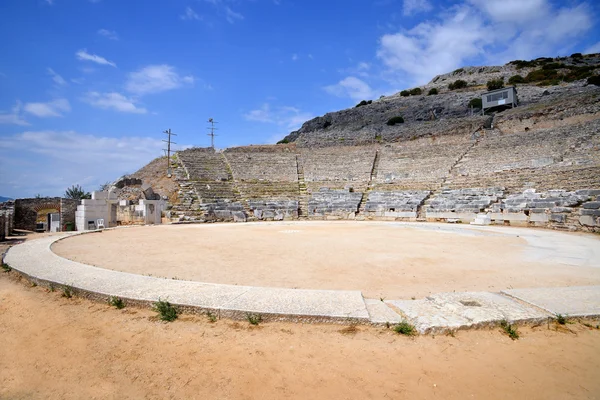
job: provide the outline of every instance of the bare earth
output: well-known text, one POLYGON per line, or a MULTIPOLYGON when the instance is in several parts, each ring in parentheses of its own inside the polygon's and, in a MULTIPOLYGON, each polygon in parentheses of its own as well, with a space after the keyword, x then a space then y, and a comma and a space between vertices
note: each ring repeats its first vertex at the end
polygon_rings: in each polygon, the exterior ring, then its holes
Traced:
MULTIPOLYGON (((314 289, 361 290, 365 297, 395 299, 416 297, 421 298, 433 293, 459 291, 498 291, 508 288, 590 285, 600 284, 600 267, 567 265, 548 259, 534 261, 527 257, 541 250, 531 248, 523 239, 516 236, 508 237, 492 233, 461 234, 387 224, 341 223, 312 223, 180 225, 126 228, 78 236, 58 242, 53 247, 54 252, 69 259, 105 268, 161 277, 227 284, 314 289)), ((567 238, 575 236, 563 234, 567 238)))
POLYGON ((384 328, 357 327, 356 332, 343 326, 271 323, 252 328, 248 323, 222 320, 212 324, 205 317, 184 315, 172 323, 157 322, 153 311, 127 308, 119 310, 78 298, 67 299, 40 287, 32 287, 23 279, 18 283, 16 273, 0 273, 0 399, 75 399, 138 398, 161 399, 433 399, 589 399, 600 398, 600 330, 587 327, 578 322, 561 327, 553 325, 519 329, 522 338, 514 342, 498 330, 459 332, 455 337, 445 336, 406 338, 384 328))

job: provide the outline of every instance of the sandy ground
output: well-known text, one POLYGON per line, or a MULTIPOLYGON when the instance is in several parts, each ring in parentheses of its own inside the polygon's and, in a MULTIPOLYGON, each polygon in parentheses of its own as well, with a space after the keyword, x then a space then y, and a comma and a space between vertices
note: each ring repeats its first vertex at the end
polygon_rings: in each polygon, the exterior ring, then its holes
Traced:
POLYGON ((344 326, 271 323, 252 327, 248 323, 223 320, 211 324, 206 317, 184 315, 172 323, 159 322, 151 310, 131 309, 117 310, 106 305, 76 298, 69 299, 40 287, 34 287, 13 272, 0 274, 0 399, 105 399, 109 398, 192 399, 452 399, 600 399, 600 331, 575 322, 564 327, 555 325, 519 329, 522 338, 514 342, 498 330, 459 332, 454 336, 428 336, 409 338, 397 335, 389 329, 359 326, 354 330, 344 326))
POLYGON ((508 237, 489 232, 460 234, 386 224, 336 223, 292 224, 242 224, 180 225, 126 228, 79 236, 58 242, 53 247, 53 251, 66 258, 105 268, 161 277, 229 284, 314 289, 361 290, 365 297, 395 299, 421 298, 432 293, 459 291, 498 291, 509 288, 585 285, 600 284, 600 268, 560 264, 549 259, 532 261, 530 255, 545 250, 533 249, 521 238, 515 235, 508 237))

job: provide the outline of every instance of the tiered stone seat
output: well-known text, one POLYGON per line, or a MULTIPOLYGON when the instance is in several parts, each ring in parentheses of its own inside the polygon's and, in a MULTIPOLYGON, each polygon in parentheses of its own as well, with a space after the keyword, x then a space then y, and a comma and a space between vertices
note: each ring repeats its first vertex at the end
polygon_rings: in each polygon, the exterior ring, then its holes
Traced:
POLYGON ((303 164, 304 178, 307 184, 308 192, 314 192, 321 188, 348 188, 352 187, 356 192, 365 190, 369 181, 377 147, 369 146, 354 147, 348 146, 346 147, 335 147, 308 149, 301 149, 301 156, 303 164))
POLYGON ((296 154, 293 146, 285 145, 277 145, 275 146, 253 146, 232 148, 225 151, 226 158, 231 168, 235 183, 241 195, 247 202, 249 208, 256 218, 260 219, 275 220, 298 218, 298 199, 300 195, 299 188, 296 154))
POLYGON ((454 135, 440 138, 425 138, 384 146, 380 151, 380 158, 378 170, 374 180, 374 186, 376 190, 431 190, 439 187, 451 168, 472 143, 470 137, 465 135, 454 135))
POLYGON ((362 198, 362 193, 352 192, 348 190, 335 190, 323 188, 317 192, 313 192, 308 204, 309 209, 308 212, 309 217, 340 218, 344 218, 353 217, 358 210, 359 204, 362 198))
POLYGON ((458 188, 482 186, 502 186, 512 193, 518 193, 527 188, 535 188, 539 190, 561 189, 574 190, 584 187, 598 187, 600 183, 598 172, 600 168, 600 141, 598 137, 600 130, 600 120, 573 126, 504 135, 495 134, 482 139, 455 168, 453 174, 444 185, 451 188, 458 188))
POLYGON ((178 152, 178 156, 189 174, 189 179, 195 181, 225 181, 230 180, 230 174, 221 154, 217 153, 211 148, 193 148, 178 152))
POLYGON ((421 206, 430 193, 429 191, 404 191, 382 192, 374 191, 369 193, 365 208, 365 212, 367 216, 382 217, 405 218, 417 218, 418 206, 421 206))
POLYGON ((449 189, 444 189, 439 193, 434 195, 427 203, 425 207, 426 214, 426 218, 435 220, 439 219, 452 220, 459 220, 465 222, 469 222, 475 219, 476 214, 484 210, 504 196, 504 188, 498 187, 492 187, 490 188, 474 188, 453 190, 449 189))
POLYGON ((600 189, 586 189, 574 191, 558 190, 551 190, 537 193, 535 189, 528 189, 519 194, 509 196, 501 202, 492 206, 491 219, 497 222, 508 222, 512 224, 523 224, 544 225, 548 223, 555 224, 563 224, 570 220, 575 220, 581 217, 583 222, 592 221, 587 215, 594 217, 600 216, 600 211, 587 211, 600 207, 600 203, 593 203, 600 195, 600 189))

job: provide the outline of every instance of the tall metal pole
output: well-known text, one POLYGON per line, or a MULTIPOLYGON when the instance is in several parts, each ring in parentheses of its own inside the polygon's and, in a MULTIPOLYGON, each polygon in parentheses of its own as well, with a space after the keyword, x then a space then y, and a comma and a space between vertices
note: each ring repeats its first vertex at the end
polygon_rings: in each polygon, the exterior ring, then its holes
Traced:
POLYGON ((219 123, 213 120, 213 118, 209 118, 208 122, 212 125, 206 129, 208 129, 212 132, 208 134, 207 135, 211 137, 211 148, 215 149, 214 148, 214 136, 219 136, 214 133, 215 130, 218 130, 218 128, 215 128, 214 125, 215 123, 219 123))
POLYGON ((163 132, 164 133, 168 135, 168 140, 164 140, 162 141, 167 143, 167 150, 166 148, 167 156, 167 176, 171 176, 170 164, 170 160, 171 144, 175 144, 177 143, 171 141, 171 136, 177 136, 176 134, 172 133, 170 127, 169 129, 163 132))

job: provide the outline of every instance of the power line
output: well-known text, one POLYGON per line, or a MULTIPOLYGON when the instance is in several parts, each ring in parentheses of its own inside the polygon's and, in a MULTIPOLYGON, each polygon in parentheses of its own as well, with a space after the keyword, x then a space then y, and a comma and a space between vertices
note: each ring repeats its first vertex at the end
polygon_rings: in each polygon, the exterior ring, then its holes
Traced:
POLYGON ((214 137, 217 136, 219 136, 214 133, 215 130, 218 130, 218 128, 215 128, 214 125, 215 124, 219 122, 214 121, 213 118, 209 118, 209 119, 210 120, 206 121, 212 125, 206 129, 208 129, 212 132, 206 135, 211 136, 211 146, 214 150, 214 137))
POLYGON ((169 129, 164 131, 163 133, 167 135, 168 135, 168 140, 162 140, 162 141, 167 143, 167 149, 163 149, 163 151, 166 151, 167 157, 167 176, 169 177, 171 176, 170 161, 171 144, 175 144, 177 143, 171 141, 171 136, 177 136, 176 134, 172 133, 170 127, 169 129))

